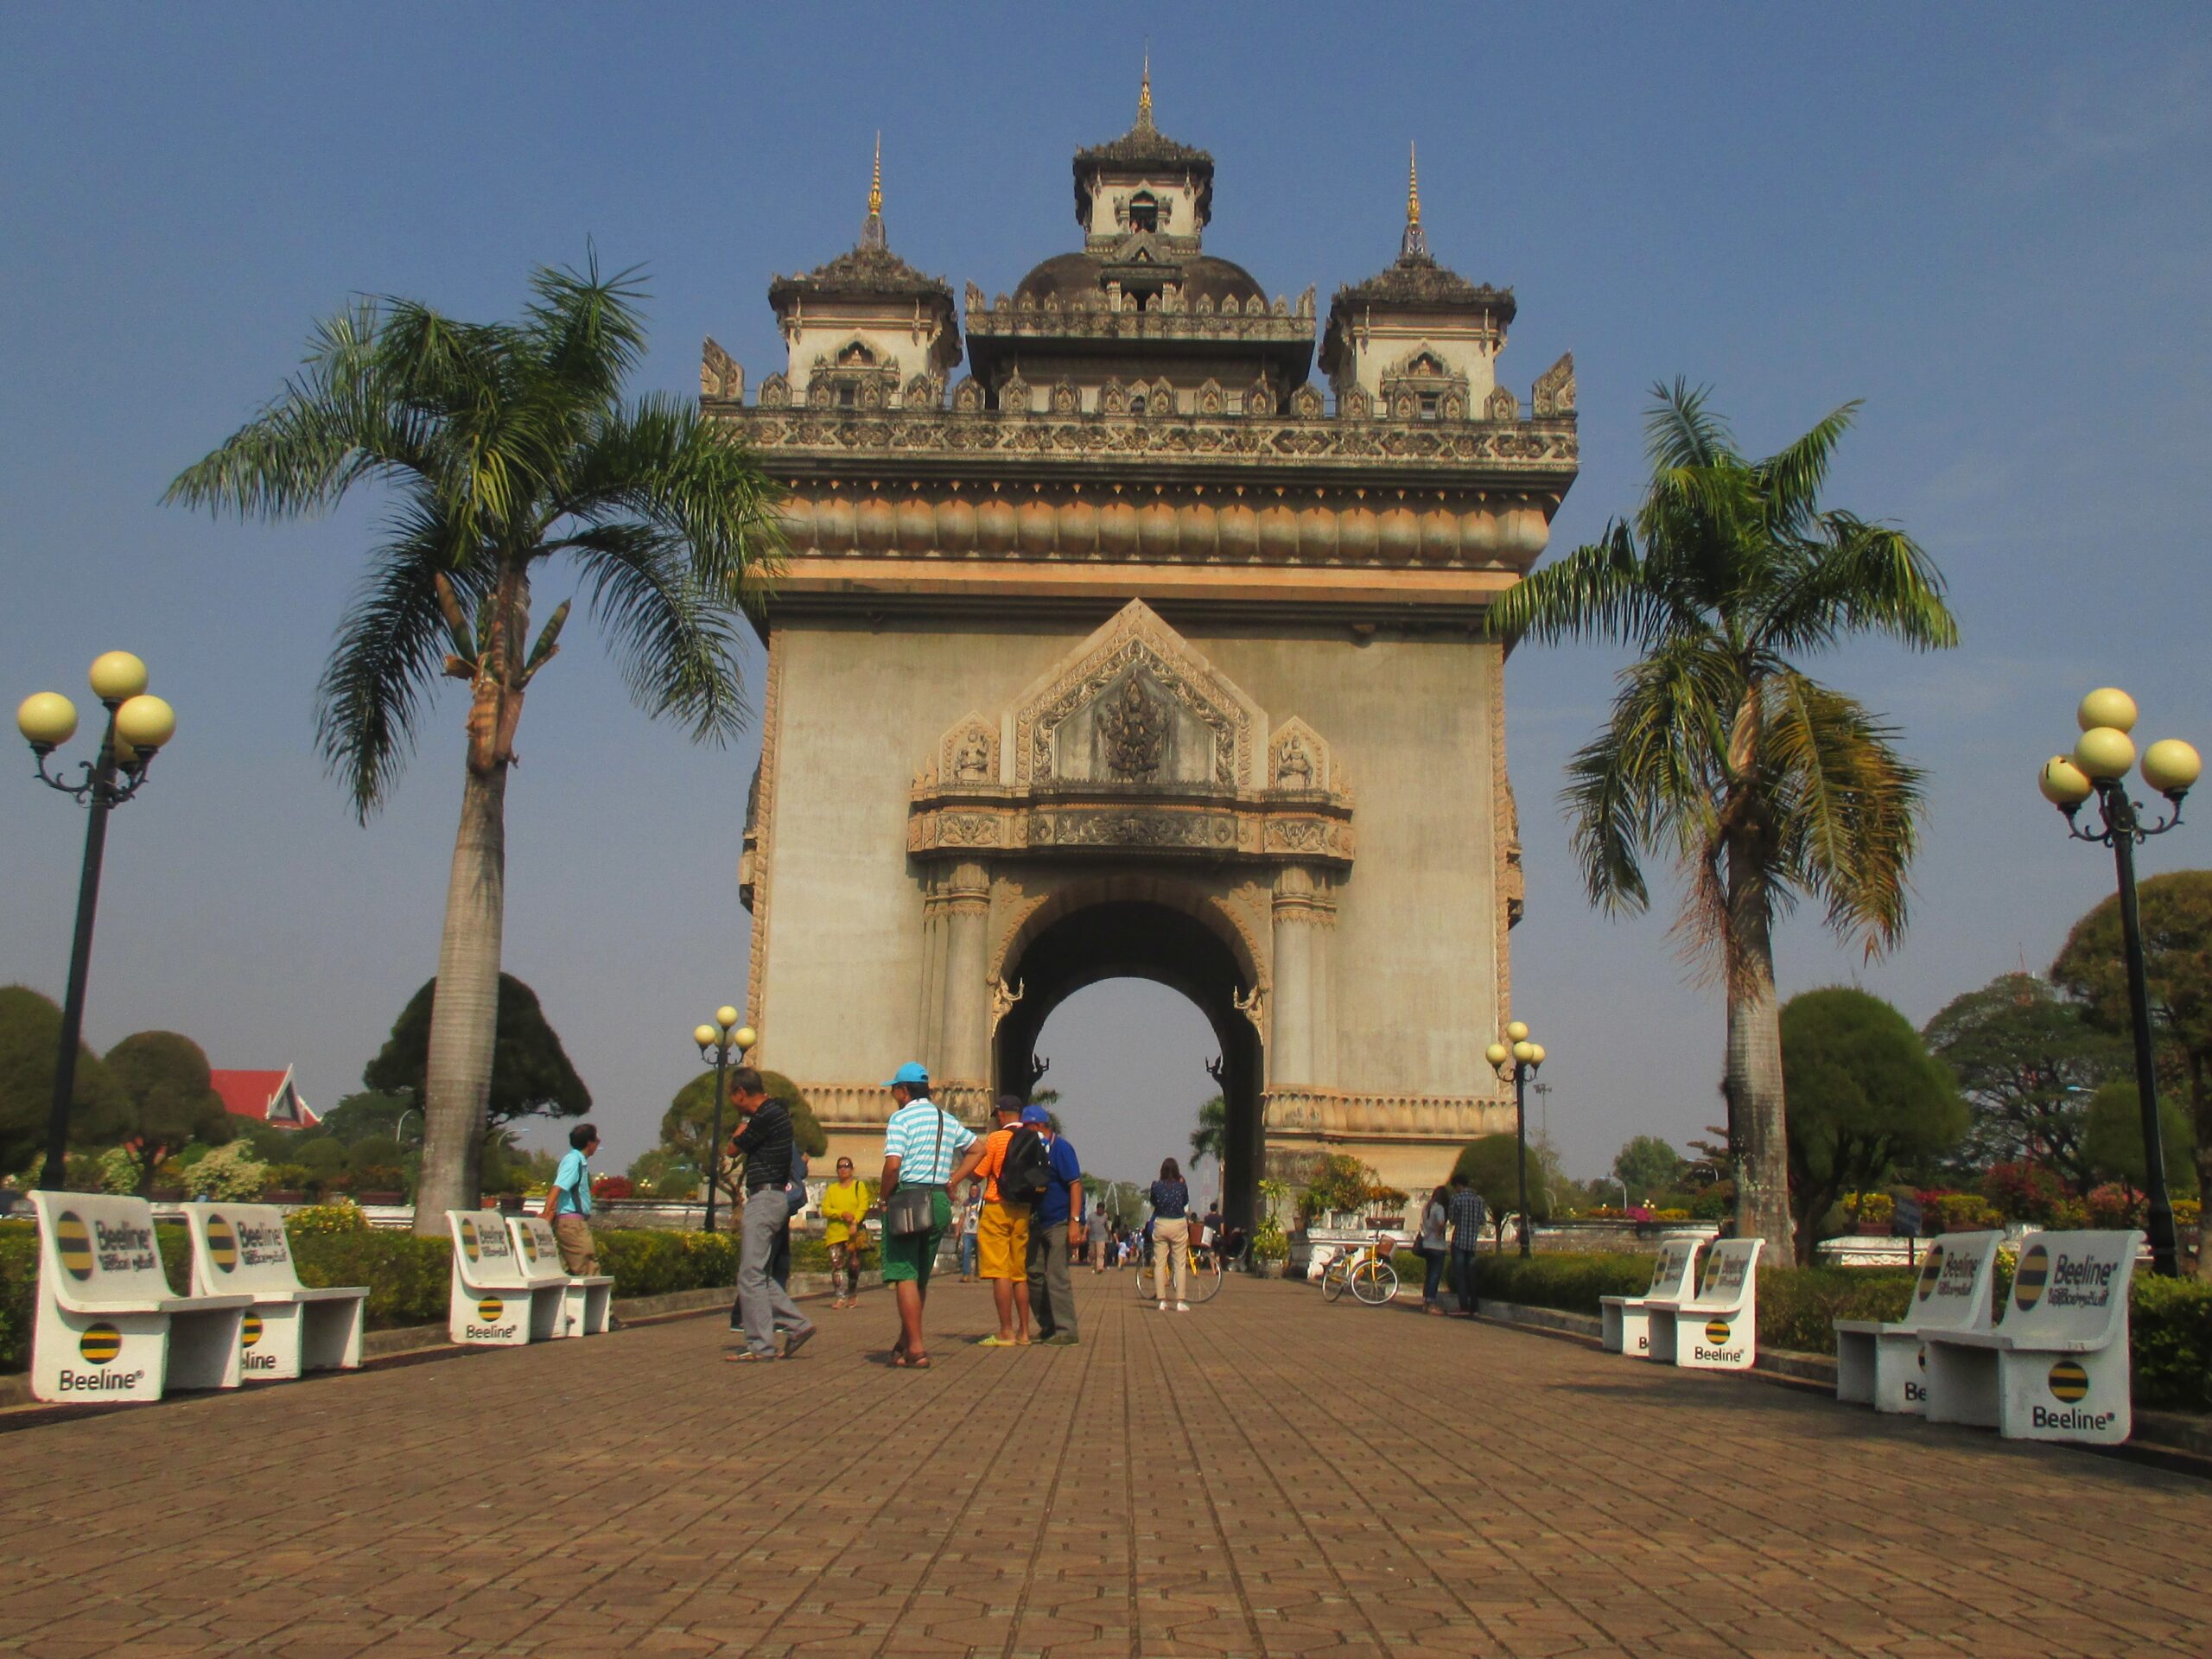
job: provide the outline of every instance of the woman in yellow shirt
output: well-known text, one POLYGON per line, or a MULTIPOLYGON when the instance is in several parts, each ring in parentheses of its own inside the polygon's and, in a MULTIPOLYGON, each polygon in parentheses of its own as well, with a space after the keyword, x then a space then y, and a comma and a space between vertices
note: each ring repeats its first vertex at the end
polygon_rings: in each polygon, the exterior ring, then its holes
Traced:
POLYGON ((861 1255, 866 1242, 866 1217, 873 1198, 866 1183, 856 1180, 851 1159, 840 1157, 836 1166, 836 1180, 824 1188, 819 1206, 825 1221, 825 1238, 830 1255, 833 1295, 832 1309, 856 1307, 861 1255))

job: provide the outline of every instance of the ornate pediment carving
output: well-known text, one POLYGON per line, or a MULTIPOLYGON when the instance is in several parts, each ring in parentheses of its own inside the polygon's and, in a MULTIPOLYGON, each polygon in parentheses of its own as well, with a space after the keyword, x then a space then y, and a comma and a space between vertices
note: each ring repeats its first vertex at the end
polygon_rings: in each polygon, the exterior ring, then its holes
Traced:
POLYGON ((1352 857, 1351 802, 1331 744, 1302 720, 1291 720, 1271 734, 1266 712, 1141 601, 1133 601, 996 716, 971 712, 946 731, 917 777, 910 816, 909 851, 918 857, 972 856, 980 851, 1031 857, 1129 852, 1185 854, 1211 858, 1348 864, 1352 857))

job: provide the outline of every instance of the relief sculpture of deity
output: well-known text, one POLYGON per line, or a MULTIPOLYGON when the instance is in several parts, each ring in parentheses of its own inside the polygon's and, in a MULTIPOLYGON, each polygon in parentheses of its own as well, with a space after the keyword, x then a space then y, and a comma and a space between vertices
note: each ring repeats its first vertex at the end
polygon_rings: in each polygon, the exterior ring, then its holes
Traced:
POLYGON ((1101 705, 1095 715, 1096 728, 1109 778, 1119 782, 1150 782, 1156 778, 1163 758, 1168 728, 1168 713, 1159 702, 1147 694, 1134 672, 1124 682, 1121 694, 1101 705))

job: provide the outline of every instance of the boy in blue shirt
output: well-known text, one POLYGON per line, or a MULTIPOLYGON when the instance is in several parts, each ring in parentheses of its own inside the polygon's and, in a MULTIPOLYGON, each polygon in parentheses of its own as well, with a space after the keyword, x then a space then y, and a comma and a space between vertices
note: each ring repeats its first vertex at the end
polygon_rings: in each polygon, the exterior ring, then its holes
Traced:
POLYGON ((570 1149, 563 1155, 546 1200, 543 1216, 553 1223, 565 1271, 572 1276, 597 1275, 599 1268, 589 1219, 592 1213, 591 1178, 588 1160, 600 1145, 594 1124, 582 1123, 569 1132, 570 1149))

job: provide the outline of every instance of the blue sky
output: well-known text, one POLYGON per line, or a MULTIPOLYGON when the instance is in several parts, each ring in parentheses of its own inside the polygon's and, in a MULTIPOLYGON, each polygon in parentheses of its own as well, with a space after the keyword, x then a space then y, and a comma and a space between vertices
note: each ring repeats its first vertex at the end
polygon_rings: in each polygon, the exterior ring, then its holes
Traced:
MULTIPOLYGON (((467 316, 512 312, 530 264, 601 257, 651 269, 655 349, 640 385, 695 391, 699 339, 711 333, 760 379, 779 359, 765 286, 853 243, 880 127, 893 246, 921 268, 995 291, 1071 245, 1069 154, 1128 127, 1147 31, 1160 125, 1217 158, 1210 245, 1284 294, 1360 279, 1395 253, 1407 141, 1419 142, 1431 245, 1468 277, 1514 286, 1521 309, 1503 368, 1521 388, 1567 349, 1578 364, 1585 465, 1553 537, 1568 548, 1637 499, 1642 405, 1657 379, 1709 381, 1751 450, 1773 449, 1847 398, 1866 400, 1831 499, 1914 531, 1949 575, 1967 644, 1934 658, 1853 646, 1815 668, 1896 718, 1934 782, 1914 930, 1893 961, 1866 966, 1801 915, 1783 933, 1784 990, 1855 978, 1923 1020, 1952 995, 2050 954, 2111 879, 2102 854, 2069 844, 2031 785, 2087 687, 2119 682, 2143 702, 2147 734, 2212 740, 2200 514, 2212 401, 2202 303, 2212 273, 2212 16, 2196 7, 1407 8, 1198 10, 1120 8, 15 8, 0 16, 0 698, 80 687, 99 650, 136 649, 181 715, 180 737, 114 828, 87 1023, 98 1046, 147 1026, 190 1033, 221 1066, 297 1065, 311 1100, 343 1095, 434 958, 459 781, 458 703, 448 703, 389 811, 360 830, 312 753, 311 693, 376 504, 304 526, 214 524, 157 505, 162 486, 278 388, 315 319, 358 291, 409 293, 467 316)), ((757 741, 704 751, 630 709, 603 657, 578 634, 533 690, 510 804, 508 966, 535 984, 589 1084, 613 1156, 640 1151, 691 1062, 689 1027, 743 984, 747 918, 734 895, 736 837, 757 741)), ((1518 653, 1509 673, 1510 744, 1529 844, 1529 918, 1514 937, 1517 1008, 1549 1043, 1550 1127, 1576 1172, 1596 1171, 1632 1132, 1690 1136, 1717 1117, 1721 1009, 1674 961, 1665 914, 1616 925, 1584 906, 1553 804, 1562 762, 1602 716, 1617 659, 1580 648, 1518 653)), ((1156 988, 1113 983, 1071 1001, 1043 1039, 1094 1168, 1129 1174, 1180 1147, 1212 1046, 1195 1013, 1156 988)), ((0 800, 0 976, 58 990, 66 964, 81 821, 21 760, 0 800)), ((2212 861, 2195 827, 2148 849, 2149 870, 2212 861)))

